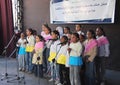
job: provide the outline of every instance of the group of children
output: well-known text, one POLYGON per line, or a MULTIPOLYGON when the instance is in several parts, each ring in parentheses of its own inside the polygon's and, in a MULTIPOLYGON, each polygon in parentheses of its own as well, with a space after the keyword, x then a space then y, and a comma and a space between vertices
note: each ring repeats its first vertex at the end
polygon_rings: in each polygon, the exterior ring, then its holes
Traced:
POLYGON ((35 73, 35 76, 38 76, 42 78, 44 75, 42 74, 48 74, 50 78, 49 82, 54 81, 56 85, 96 85, 96 80, 98 84, 98 85, 102 84, 102 83, 105 79, 104 74, 105 76, 105 59, 109 57, 110 52, 109 51, 109 43, 107 38, 102 28, 100 27, 99 26, 96 30, 96 34, 93 30, 88 30, 86 34, 82 31, 81 25, 75 25, 75 28, 76 32, 72 34, 69 27, 64 27, 64 29, 60 26, 55 29, 57 30, 51 31, 50 27, 46 24, 42 24, 42 30, 41 35, 34 35, 32 29, 26 29, 26 38, 24 34, 25 33, 21 33, 21 36, 17 43, 19 46, 18 58, 19 64, 19 69, 20 71, 24 71, 30 73, 35 73))

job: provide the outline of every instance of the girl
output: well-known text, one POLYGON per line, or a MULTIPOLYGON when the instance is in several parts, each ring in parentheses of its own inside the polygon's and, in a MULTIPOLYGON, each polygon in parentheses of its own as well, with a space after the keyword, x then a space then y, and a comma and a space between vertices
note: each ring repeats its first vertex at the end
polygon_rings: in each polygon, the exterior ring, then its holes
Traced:
POLYGON ((47 24, 43 24, 42 27, 43 29, 44 27, 44 34, 42 34, 43 38, 45 39, 46 43, 45 42, 46 46, 44 48, 43 54, 44 58, 43 56, 43 62, 44 72, 48 71, 47 70, 47 61, 49 54, 49 46, 46 45, 48 44, 50 39, 52 38, 51 34, 51 30, 49 26, 47 24), (47 47, 48 47, 48 48, 47 49, 47 47))
POLYGON ((68 27, 64 27, 64 35, 68 37, 69 41, 71 36, 70 28, 68 27))
POLYGON ((85 35, 80 34, 79 36, 81 44, 83 44, 86 38, 85 35))
POLYGON ((97 42, 95 38, 95 34, 93 30, 88 30, 87 33, 87 39, 84 44, 85 46, 84 54, 85 64, 86 71, 85 72, 85 85, 95 85, 95 71, 94 68, 95 70, 94 61, 95 56, 96 58, 97 52, 97 42))
MULTIPOLYGON (((85 85, 85 80, 84 82, 85 78, 85 62, 83 62, 83 64, 81 68, 80 77, 81 75, 81 81, 82 85, 85 85)), ((80 34, 79 36, 80 42, 82 45, 83 49, 82 54, 82 58, 84 54, 84 42, 86 38, 85 35, 80 34)), ((84 61, 84 60, 83 59, 83 61, 84 61)))
POLYGON ((48 24, 43 24, 42 27, 41 36, 42 36, 46 33, 44 31, 45 27, 46 26, 43 26, 48 24))
POLYGON ((17 44, 20 48, 19 49, 18 55, 19 69, 21 71, 25 71, 25 56, 26 52, 25 51, 26 41, 24 33, 22 33, 20 34, 20 38, 17 43, 17 44))
POLYGON ((51 29, 47 24, 43 24, 42 27, 42 29, 44 29, 41 35, 42 35, 45 40, 46 41, 47 41, 52 38, 51 35, 51 29), (43 32, 44 32, 44 33, 43 34, 43 32))
POLYGON ((81 55, 82 53, 82 46, 80 42, 79 41, 79 34, 75 33, 73 33, 71 37, 71 42, 69 47, 68 50, 70 56, 69 60, 70 70, 70 79, 71 85, 81 85, 80 77, 79 73, 80 74, 81 65, 83 64, 81 55))
POLYGON ((96 59, 96 71, 98 79, 97 77, 97 79, 99 84, 104 83, 105 79, 105 67, 106 63, 105 63, 107 58, 108 58, 110 53, 109 48, 109 42, 106 36, 105 37, 105 33, 103 29, 104 28, 98 27, 96 30, 96 36, 98 43, 98 53, 99 53, 96 59))
POLYGON ((42 66, 43 62, 43 52, 44 42, 44 38, 42 36, 38 35, 36 35, 36 40, 35 49, 34 47, 35 52, 33 56, 32 63, 33 65, 34 63, 34 70, 35 76, 38 76, 43 77, 43 64, 42 66), (39 69, 38 70, 38 68, 39 68, 39 69), (39 74, 38 75, 38 73, 39 73, 39 74))
POLYGON ((33 34, 33 32, 31 28, 27 29, 26 30, 27 40, 26 38, 27 42, 26 47, 26 72, 32 73, 33 68, 32 61, 32 53, 34 49, 35 41, 33 34))
POLYGON ((60 39, 63 35, 63 28, 61 26, 57 26, 59 27, 56 27, 56 29, 59 33, 60 35, 60 39))
MULTIPOLYGON (((59 68, 58 65, 55 64, 55 58, 60 48, 60 46, 58 44, 60 43, 59 38, 59 32, 55 30, 52 32, 52 43, 50 47, 50 55, 48 59, 49 63, 50 61, 51 73, 51 79, 48 81, 51 81, 56 80, 56 84, 59 80, 59 72, 56 72, 56 69, 60 69, 59 68)), ((60 70, 57 70, 58 71, 60 70)))
POLYGON ((58 65, 59 63, 59 71, 60 79, 60 83, 56 84, 58 85, 62 85, 62 84, 66 85, 70 85, 69 74, 68 61, 67 63, 68 59, 69 56, 67 52, 68 46, 68 40, 67 36, 62 36, 61 40, 60 38, 61 46, 61 47, 58 53, 56 58, 55 58, 57 62, 58 65))
POLYGON ((75 26, 76 31, 80 36, 80 34, 84 35, 84 33, 82 31, 82 26, 78 24, 76 25, 75 26))

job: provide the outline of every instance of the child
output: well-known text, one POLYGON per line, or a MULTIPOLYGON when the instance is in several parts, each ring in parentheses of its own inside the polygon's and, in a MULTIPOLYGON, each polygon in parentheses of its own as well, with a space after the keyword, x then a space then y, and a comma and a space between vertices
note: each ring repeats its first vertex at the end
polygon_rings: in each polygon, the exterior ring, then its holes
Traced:
MULTIPOLYGON (((83 64, 81 68, 80 77, 81 75, 81 81, 82 85, 85 85, 85 63, 83 59, 83 64)), ((79 36, 80 42, 81 43, 83 48, 82 56, 83 58, 84 52, 84 42, 86 38, 85 39, 85 35, 80 34, 79 36)))
POLYGON ((97 53, 97 42, 95 38, 95 34, 93 30, 88 30, 87 33, 87 39, 84 44, 85 46, 84 54, 85 66, 86 69, 85 74, 85 85, 95 85, 95 73, 94 58, 96 57, 97 53))
POLYGON ((99 27, 96 29, 96 36, 98 43, 98 53, 99 53, 96 59, 96 73, 98 78, 97 79, 99 84, 104 83, 105 79, 105 70, 106 60, 109 56, 110 53, 109 48, 109 42, 106 36, 105 37, 105 33, 103 29, 104 28, 99 27))
MULTIPOLYGON (((51 30, 49 26, 47 24, 43 24, 42 27, 43 29, 44 27, 44 34, 42 34, 42 35, 46 42, 46 44, 48 44, 50 39, 52 38, 51 34, 51 30)), ((44 72, 48 71, 47 70, 47 61, 49 54, 48 56, 49 52, 49 48, 48 50, 49 46, 48 45, 48 49, 47 46, 44 47, 43 55, 44 57, 43 58, 43 62, 44 72)))
POLYGON ((26 47, 26 72, 31 73, 32 73, 33 69, 32 60, 32 56, 33 54, 32 53, 34 49, 35 41, 33 34, 33 32, 31 28, 27 29, 26 30, 27 40, 26 38, 27 42, 26 47))
POLYGON ((69 47, 68 50, 70 56, 69 60, 70 70, 70 79, 71 85, 81 85, 80 77, 79 73, 80 75, 81 65, 83 64, 81 55, 82 53, 82 46, 80 42, 79 41, 79 34, 77 33, 73 33, 71 37, 71 42, 69 47))
POLYGON ((56 29, 59 33, 60 35, 60 39, 63 35, 63 28, 61 26, 57 26, 59 27, 56 27, 56 29))
POLYGON ((42 66, 43 62, 43 52, 44 42, 44 38, 42 36, 38 35, 36 35, 36 40, 35 49, 34 47, 35 52, 33 56, 32 63, 33 65, 34 63, 34 70, 35 76, 43 77, 43 64, 42 66), (39 69, 38 70, 38 68, 39 68, 39 69), (39 74, 38 75, 38 73, 39 73, 39 74))
POLYGON ((17 44, 20 48, 19 47, 18 57, 19 67, 19 71, 25 71, 25 57, 26 51, 25 53, 26 40, 24 37, 25 37, 24 33, 22 33, 20 34, 20 38, 17 43, 17 44))
POLYGON ((68 37, 69 41, 71 36, 70 28, 68 27, 64 27, 64 35, 68 37))
POLYGON ((44 31, 45 27, 46 26, 43 26, 48 24, 43 24, 42 27, 41 36, 42 36, 46 33, 44 31))
POLYGON ((78 25, 75 25, 76 32, 80 35, 80 34, 84 35, 84 33, 82 31, 82 26, 77 24, 78 25))
POLYGON ((68 40, 67 36, 62 36, 61 40, 60 38, 61 43, 61 47, 58 53, 56 58, 55 58, 58 65, 59 63, 59 71, 60 79, 60 83, 56 84, 59 85, 64 85, 62 84, 66 85, 70 85, 69 74, 69 70, 67 62, 69 58, 68 59, 69 56, 67 52, 68 46, 68 40), (66 66, 66 64, 67 64, 67 65, 66 66))
POLYGON ((44 29, 42 33, 41 34, 45 40, 46 41, 47 41, 52 38, 51 35, 51 29, 47 24, 43 24, 42 27, 42 29, 44 29))
MULTIPOLYGON (((51 79, 49 81, 57 80, 56 81, 56 82, 59 81, 59 72, 56 72, 56 68, 57 69, 59 69, 58 65, 55 64, 55 58, 57 54, 58 50, 59 52, 60 46, 58 44, 60 43, 59 38, 59 32, 55 30, 52 32, 52 43, 50 47, 50 55, 48 59, 49 63, 50 61, 51 73, 51 79)), ((59 70, 57 70, 57 71, 58 71, 59 70)))
POLYGON ((81 44, 83 44, 85 40, 85 35, 80 34, 79 36, 81 44))

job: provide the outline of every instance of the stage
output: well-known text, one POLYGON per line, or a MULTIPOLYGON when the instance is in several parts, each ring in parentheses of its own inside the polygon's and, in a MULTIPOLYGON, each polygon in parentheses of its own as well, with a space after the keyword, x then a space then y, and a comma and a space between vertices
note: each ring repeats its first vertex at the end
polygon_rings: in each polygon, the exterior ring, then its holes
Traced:
MULTIPOLYGON (((107 81, 108 84, 106 85, 120 85, 120 77, 119 79, 120 75, 120 71, 109 70, 107 69, 106 77, 107 81)), ((17 62, 16 64, 16 59, 8 59, 8 74, 14 74, 12 75, 17 74, 17 64, 16 66, 17 62)), ((38 85, 38 79, 39 78, 37 78, 32 74, 25 73, 25 78, 26 84, 25 85, 38 85)), ((0 73, 1 74, 5 72, 5 59, 4 58, 0 58, 0 73)), ((42 79, 40 79, 40 84, 39 85, 53 85, 53 83, 51 83, 53 82, 49 83, 48 79, 44 78, 42 79)), ((3 80, 5 81, 0 81, 0 85, 24 85, 23 83, 18 84, 17 82, 9 83, 5 82, 8 80, 3 80)), ((20 73, 21 77, 23 74, 21 71, 20 73)), ((0 74, 0 77, 1 78, 2 77, 0 74)))
MULTIPOLYGON (((41 79, 40 80, 40 84, 38 84, 38 78, 36 77, 32 74, 25 73, 25 80, 26 84, 25 85, 52 85, 52 81, 50 84, 48 80, 48 79, 45 78, 41 79)), ((8 76, 9 74, 12 75, 10 74, 15 75, 17 74, 17 64, 16 66, 17 62, 16 64, 16 59, 8 59, 8 76)), ((4 75, 5 69, 5 59, 4 58, 0 58, 0 79, 2 78, 1 74, 3 73, 4 75)), ((21 83, 18 84, 18 82, 14 81, 11 83, 7 83, 7 80, 3 80, 3 81, 0 80, 0 85, 23 85, 25 84, 21 83)), ((20 76, 23 76, 23 74, 24 73, 20 72, 20 76)), ((11 79, 15 78, 14 76, 13 78, 9 78, 11 79)))

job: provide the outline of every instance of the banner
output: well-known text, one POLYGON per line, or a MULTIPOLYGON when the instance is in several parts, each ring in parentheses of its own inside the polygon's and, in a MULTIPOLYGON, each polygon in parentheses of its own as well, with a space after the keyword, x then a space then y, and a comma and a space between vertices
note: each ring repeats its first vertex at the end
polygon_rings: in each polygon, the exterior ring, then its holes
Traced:
POLYGON ((115 4, 116 0, 51 0, 50 3, 50 17, 51 23, 55 24, 72 23, 84 23, 88 24, 90 23, 94 24, 99 23, 114 23, 114 18, 115 8, 115 4))

